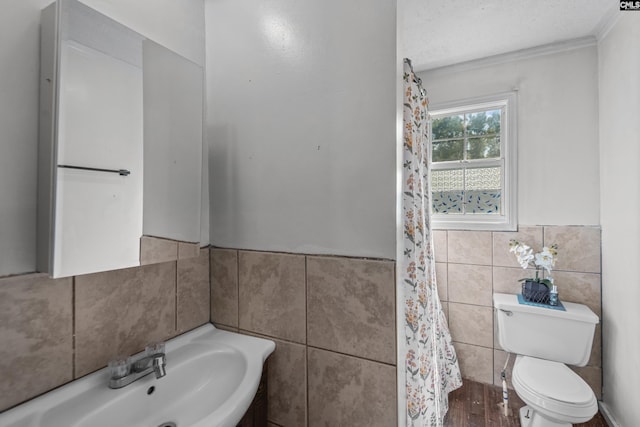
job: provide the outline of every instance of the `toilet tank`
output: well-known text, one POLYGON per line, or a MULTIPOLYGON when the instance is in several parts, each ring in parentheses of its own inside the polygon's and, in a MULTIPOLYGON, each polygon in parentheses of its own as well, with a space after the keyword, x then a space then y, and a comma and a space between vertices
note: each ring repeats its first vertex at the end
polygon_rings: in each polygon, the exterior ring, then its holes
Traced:
POLYGON ((496 293, 493 297, 498 330, 498 341, 504 350, 513 353, 530 356, 577 366, 585 366, 589 360, 596 325, 599 321, 598 317, 585 305, 562 301, 566 311, 528 305, 519 304, 517 295, 496 293))

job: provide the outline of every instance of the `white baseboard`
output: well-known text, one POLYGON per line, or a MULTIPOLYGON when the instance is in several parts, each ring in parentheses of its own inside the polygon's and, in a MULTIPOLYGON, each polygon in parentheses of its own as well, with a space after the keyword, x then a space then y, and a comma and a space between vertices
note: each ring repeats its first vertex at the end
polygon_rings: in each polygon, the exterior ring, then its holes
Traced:
POLYGON ((623 427, 619 424, 618 424, 612 415, 606 403, 599 401, 598 403, 600 412, 603 416, 609 427, 623 427))

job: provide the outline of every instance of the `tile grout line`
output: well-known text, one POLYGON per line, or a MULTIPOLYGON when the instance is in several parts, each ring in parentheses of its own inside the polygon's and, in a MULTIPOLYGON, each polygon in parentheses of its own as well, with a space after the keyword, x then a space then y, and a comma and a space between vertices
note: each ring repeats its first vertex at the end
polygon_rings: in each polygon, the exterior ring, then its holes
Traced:
POLYGON ((210 246, 214 249, 229 250, 242 251, 250 253, 272 254, 281 255, 304 256, 326 258, 343 258, 361 260, 373 261, 388 262, 392 263, 396 262, 395 259, 374 257, 341 255, 317 253, 305 253, 284 251, 252 249, 227 247, 210 246))
POLYGON ((305 263, 304 269, 305 291, 305 360, 305 381, 306 403, 305 413, 306 425, 308 427, 310 423, 309 404, 309 357, 308 332, 309 328, 308 319, 308 256, 305 255, 304 259, 305 263))
POLYGON ((76 366, 77 360, 76 349, 76 320, 77 322, 76 313, 76 276, 72 276, 72 293, 71 297, 72 319, 72 373, 71 378, 74 379, 76 378, 76 366))
POLYGON ((207 294, 208 300, 207 310, 208 312, 208 322, 212 324, 211 317, 212 296, 211 293, 211 258, 210 245, 205 248, 201 247, 199 253, 201 257, 204 250, 207 257, 207 281, 208 287, 207 285, 208 296, 207 294))
MULTIPOLYGON (((496 337, 495 310, 493 306, 493 295, 495 291, 494 286, 494 268, 496 260, 495 259, 495 252, 496 250, 495 239, 498 232, 493 231, 491 234, 491 308, 492 312, 491 317, 491 348, 490 346, 491 354, 491 384, 493 384, 495 380, 496 373, 495 368, 496 370, 496 347, 495 349, 496 337)), ((517 224, 518 230, 521 227, 517 224)))
POLYGON ((241 307, 240 298, 240 250, 236 249, 235 251, 236 255, 236 291, 238 296, 237 301, 236 327, 236 328, 240 329, 240 305, 241 307))
POLYGON ((174 333, 178 333, 178 260, 175 261, 174 290, 174 311, 175 315, 174 320, 174 333))
MULTIPOLYGON (((399 303, 398 298, 399 286, 397 286, 397 277, 398 272, 397 266, 397 262, 394 262, 393 269, 393 278, 392 282, 394 290, 394 303, 393 307, 394 317, 394 335, 395 339, 394 342, 396 346, 396 351, 394 352, 395 364, 397 368, 398 362, 398 353, 400 334, 399 336, 397 324, 399 317, 400 313, 397 313, 399 303)), ((397 392, 398 385, 397 383, 398 381, 397 374, 395 379, 396 385, 396 394, 397 392)), ((442 301, 439 296, 441 307, 442 311, 442 301)), ((448 326, 448 318, 447 320, 447 328, 448 326)), ((404 318, 404 311, 402 314, 404 318)), ((437 281, 436 286, 437 288, 437 281)))
MULTIPOLYGON (((282 338, 240 328, 238 328, 238 332, 254 336, 262 337, 266 339, 272 339, 281 341, 285 343, 292 344, 304 347, 308 354, 308 349, 311 349, 323 351, 348 357, 354 358, 391 367, 396 367, 396 364, 391 363, 364 357, 335 350, 306 344, 282 338)), ((466 344, 469 345, 476 345, 474 344, 466 344)), ((230 325, 223 325, 228 327, 230 325)))
POLYGON ((208 275, 209 283, 209 322, 213 325, 213 308, 212 310, 213 302, 213 289, 212 272, 213 274, 212 267, 212 259, 213 253, 210 245, 207 251, 209 270, 209 277, 208 275))

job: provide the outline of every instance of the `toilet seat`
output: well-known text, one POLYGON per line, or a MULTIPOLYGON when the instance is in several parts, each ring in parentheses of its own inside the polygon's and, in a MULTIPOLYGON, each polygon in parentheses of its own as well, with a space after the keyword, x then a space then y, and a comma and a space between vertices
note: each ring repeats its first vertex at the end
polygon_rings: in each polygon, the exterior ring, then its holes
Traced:
POLYGON ((541 412, 545 412, 552 417, 572 423, 586 422, 594 416, 597 411, 597 401, 593 392, 587 383, 568 367, 561 363, 524 356, 518 356, 512 374, 512 381, 517 394, 528 404, 541 412))

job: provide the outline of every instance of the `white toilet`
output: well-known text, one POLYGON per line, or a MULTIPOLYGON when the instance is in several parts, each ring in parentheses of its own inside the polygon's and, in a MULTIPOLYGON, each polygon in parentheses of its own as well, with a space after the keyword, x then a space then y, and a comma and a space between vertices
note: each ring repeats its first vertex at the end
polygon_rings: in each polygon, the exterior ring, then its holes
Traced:
POLYGON ((519 304, 517 295, 497 293, 493 296, 497 319, 499 342, 504 350, 518 355, 512 373, 512 383, 517 394, 526 404, 520 411, 520 419, 522 427, 569 427, 573 424, 586 422, 596 414, 598 409, 597 400, 589 385, 566 365, 584 366, 589 360, 595 328, 600 319, 585 305, 566 302, 562 302, 566 311, 528 305, 519 304))

